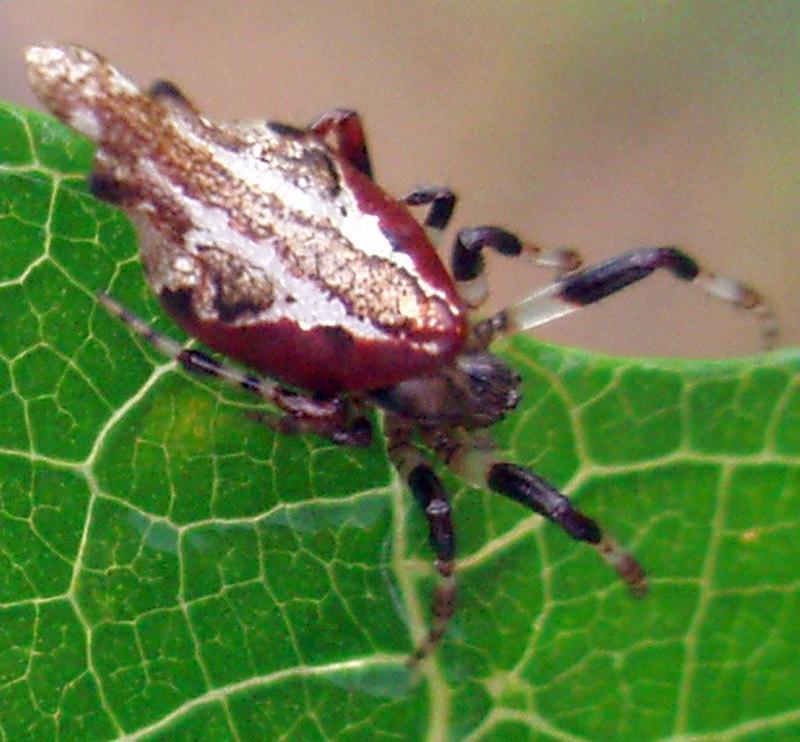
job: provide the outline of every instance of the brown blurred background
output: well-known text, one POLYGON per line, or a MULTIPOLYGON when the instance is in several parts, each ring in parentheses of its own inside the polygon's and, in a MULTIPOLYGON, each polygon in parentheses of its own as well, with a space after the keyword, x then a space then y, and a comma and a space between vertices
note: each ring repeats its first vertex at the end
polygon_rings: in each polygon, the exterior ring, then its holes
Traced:
MULTIPOLYGON (((316 1, 214 2, 75 0, 68 2, 3 0, 0 9, 0 97, 33 105, 21 62, 24 46, 41 41, 73 41, 95 48, 141 84, 160 76, 176 80, 213 118, 272 118, 301 124, 332 105, 357 108, 366 120, 378 180, 398 195, 421 183, 447 183, 461 195, 455 226, 498 223, 542 244, 578 246, 589 260, 598 260, 637 245, 679 243, 709 266, 752 282, 769 297, 783 325, 782 344, 800 343, 800 2, 586 0, 465 2, 320 2, 316 1)), ((551 340, 614 353, 710 356, 739 355, 758 348, 753 321, 661 275, 595 308, 556 322, 537 334, 551 340)), ((491 259, 492 309, 520 297, 549 278, 546 272, 499 258, 491 259)))

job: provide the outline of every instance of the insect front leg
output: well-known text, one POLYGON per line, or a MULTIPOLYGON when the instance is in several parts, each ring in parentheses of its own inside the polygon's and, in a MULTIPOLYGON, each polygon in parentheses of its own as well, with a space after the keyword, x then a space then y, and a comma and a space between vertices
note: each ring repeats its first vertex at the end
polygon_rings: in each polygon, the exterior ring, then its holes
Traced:
POLYGON ((485 301, 489 293, 488 284, 484 275, 485 265, 482 253, 483 248, 489 248, 503 255, 512 256, 526 255, 532 258, 535 264, 555 269, 559 275, 576 270, 582 264, 582 258, 576 251, 570 248, 543 249, 535 245, 522 243, 517 236, 501 228, 493 226, 481 226, 473 228, 462 229, 457 235, 451 258, 451 270, 463 299, 471 308, 477 308, 485 301))
POLYGON ((424 186, 416 189, 405 196, 402 200, 408 206, 430 206, 423 224, 433 245, 438 245, 442 233, 449 224, 457 202, 457 196, 451 189, 445 186, 424 186))
POLYGON ((436 557, 435 565, 440 578, 434 592, 431 608, 432 624, 425 639, 419 644, 407 661, 411 668, 434 651, 440 642, 454 613, 457 589, 455 574, 455 538, 451 508, 446 491, 430 465, 410 439, 411 428, 394 415, 387 414, 386 423, 389 456, 409 487, 415 500, 425 513, 429 526, 429 543, 436 557))
POLYGON ((334 150, 367 176, 372 177, 372 169, 367 145, 365 132, 359 114, 355 111, 347 109, 333 109, 324 113, 308 126, 308 130, 327 142, 334 150))
POLYGON ((315 433, 341 445, 361 447, 371 444, 372 430, 369 420, 358 413, 348 401, 339 397, 317 398, 303 395, 282 386, 274 381, 246 373, 235 367, 220 363, 202 351, 184 348, 180 343, 155 331, 149 324, 131 312, 110 296, 100 293, 97 299, 107 311, 121 320, 160 352, 181 364, 185 370, 197 374, 216 377, 231 386, 248 391, 273 404, 286 414, 280 415, 262 412, 251 413, 251 417, 281 432, 288 433, 315 433))
POLYGON ((286 413, 279 417, 265 415, 261 412, 253 413, 251 417, 264 422, 280 432, 290 434, 314 433, 328 439, 337 444, 352 447, 365 447, 370 445, 372 440, 372 427, 370 421, 358 412, 357 406, 352 405, 350 401, 342 397, 317 398, 304 395, 278 385, 268 399, 286 413))
POLYGON ((637 248, 598 264, 567 275, 539 290, 520 302, 476 324, 472 332, 484 348, 499 334, 511 334, 538 326, 597 302, 645 278, 657 270, 664 269, 679 279, 697 285, 709 295, 752 313, 759 323, 762 345, 766 348, 773 347, 778 331, 778 326, 774 315, 756 290, 734 279, 716 275, 701 268, 693 258, 674 246, 637 248))
POLYGON ((511 463, 503 462, 492 464, 487 473, 486 480, 490 489, 538 513, 562 528, 572 539, 584 542, 594 547, 605 561, 615 570, 626 584, 634 597, 643 597, 647 589, 645 573, 635 558, 608 535, 604 533, 596 522, 579 511, 568 498, 542 477, 523 467, 511 463))
POLYGON ((576 508, 568 498, 543 477, 524 467, 512 463, 496 461, 493 444, 490 435, 478 432, 452 431, 448 433, 430 431, 423 434, 425 441, 448 466, 476 487, 488 486, 490 490, 508 498, 537 513, 560 527, 572 538, 592 546, 623 580, 634 597, 642 597, 646 593, 647 583, 644 571, 634 556, 620 545, 593 520, 576 508))

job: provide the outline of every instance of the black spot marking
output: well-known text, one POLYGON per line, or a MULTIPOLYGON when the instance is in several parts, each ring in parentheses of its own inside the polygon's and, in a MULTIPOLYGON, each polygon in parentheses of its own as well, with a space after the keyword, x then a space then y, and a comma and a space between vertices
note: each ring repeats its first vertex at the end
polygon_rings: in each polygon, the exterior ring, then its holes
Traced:
POLYGON ((344 353, 349 352, 355 342, 353 337, 350 332, 343 328, 338 326, 329 326, 323 328, 327 341, 334 349, 338 353, 344 353))
POLYGON ((267 125, 273 132, 281 136, 297 138, 303 137, 307 134, 306 130, 293 125, 272 121, 268 121, 267 125))
POLYGON ((317 173, 319 178, 324 184, 330 196, 333 197, 337 196, 342 190, 338 172, 329 154, 322 149, 307 149, 302 156, 302 163, 309 171, 317 173))
POLYGON ((258 303, 244 298, 237 300, 233 300, 231 296, 234 292, 224 285, 219 275, 215 276, 215 283, 216 291, 214 299, 214 305, 220 319, 225 322, 232 323, 244 316, 254 316, 263 309, 262 305, 258 303))
POLYGON ((174 291, 165 288, 160 295, 160 299, 162 303, 169 312, 175 316, 194 318, 195 314, 193 303, 193 295, 191 289, 181 289, 174 291))
POLYGON ((214 305, 218 313, 220 320, 230 323, 234 322, 244 316, 249 315, 251 316, 257 314, 260 309, 258 305, 250 302, 244 301, 233 303, 226 303, 218 294, 215 300, 214 305))
POLYGON ((149 87, 148 92, 151 97, 156 98, 169 98, 177 101, 185 105, 190 105, 188 99, 176 84, 171 81, 161 79, 156 81, 149 87))
POLYGON ((178 360, 187 371, 203 375, 216 376, 219 374, 220 365, 212 358, 206 354, 199 351, 185 349, 178 355, 178 360))
POLYGON ((93 172, 88 179, 88 186, 91 193, 97 198, 112 204, 119 205, 130 199, 135 195, 134 190, 111 176, 97 172, 93 172))
POLYGON ((368 419, 359 416, 347 429, 334 430, 331 439, 338 444, 356 447, 364 447, 369 446, 372 440, 372 426, 368 419))
POLYGON ((246 377, 240 382, 240 386, 244 389, 248 391, 256 392, 260 391, 261 387, 261 382, 259 378, 251 375, 246 377))
POLYGON ((338 172, 331 158, 326 153, 324 156, 324 165, 328 171, 332 184, 331 191, 331 195, 334 196, 338 195, 342 190, 338 172))
POLYGON ((382 225, 381 230, 384 235, 391 245, 392 251, 401 253, 406 252, 406 245, 402 235, 397 234, 396 232, 386 225, 382 225))

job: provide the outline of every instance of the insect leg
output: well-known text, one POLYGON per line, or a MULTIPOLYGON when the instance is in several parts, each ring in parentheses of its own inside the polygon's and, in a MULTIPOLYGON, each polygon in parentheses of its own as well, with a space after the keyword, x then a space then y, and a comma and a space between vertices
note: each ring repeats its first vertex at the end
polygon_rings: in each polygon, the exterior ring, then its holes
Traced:
POLYGON ((285 388, 273 381, 244 372, 235 367, 220 363, 202 351, 185 348, 175 340, 155 331, 144 321, 107 294, 98 293, 98 301, 109 313, 117 317, 164 355, 178 362, 189 372, 216 377, 233 387, 244 389, 270 402, 287 414, 282 415, 260 412, 249 415, 283 433, 299 433, 312 432, 327 438, 338 444, 352 446, 367 446, 371 441, 371 425, 364 416, 354 416, 346 401, 338 397, 321 399, 306 396, 285 388))
POLYGON ((436 474, 410 439, 411 429, 395 416, 387 415, 386 429, 389 440, 388 452, 394 464, 407 483, 417 503, 424 511, 429 524, 429 543, 436 557, 435 565, 440 577, 433 596, 431 608, 432 624, 425 639, 419 644, 408 660, 408 665, 412 667, 434 651, 444 635, 455 608, 457 588, 455 574, 455 537, 450 504, 445 490, 436 474))
POLYGON ((402 200, 408 206, 430 205, 429 209, 423 224, 432 242, 436 245, 442 233, 450 222, 457 200, 456 194, 446 186, 423 186, 406 195, 402 200))
POLYGON ((586 516, 571 504, 570 500, 546 480, 528 469, 509 463, 494 463, 489 469, 486 480, 489 488, 538 513, 559 526, 572 538, 592 545, 625 582, 634 597, 641 597, 646 593, 647 585, 644 571, 634 557, 603 531, 595 521, 586 516))
POLYGON ((773 347, 778 330, 776 319, 757 291, 738 281, 711 273, 700 268, 695 260, 677 248, 668 246, 638 248, 577 272, 569 274, 546 286, 516 304, 476 324, 473 329, 475 336, 484 347, 498 334, 510 334, 535 327, 599 301, 646 277, 658 269, 665 269, 679 279, 696 284, 709 295, 738 307, 751 311, 760 324, 760 331, 763 347, 773 347))
POLYGON ((547 250, 534 245, 524 244, 513 234, 501 228, 493 226, 482 226, 459 230, 453 249, 451 259, 451 269, 462 297, 469 306, 475 308, 481 305, 488 296, 488 286, 484 273, 485 266, 482 251, 485 246, 502 254, 510 256, 529 255, 537 265, 554 268, 559 275, 576 270, 582 264, 582 259, 576 251, 569 248, 559 248, 547 250))
POLYGON ((359 114, 355 111, 347 109, 333 109, 324 113, 317 119, 309 125, 308 130, 327 142, 337 152, 365 175, 372 177, 372 170, 366 142, 366 135, 359 114))
POLYGON ((618 573, 634 597, 642 597, 647 591, 646 577, 642 568, 634 557, 601 528, 598 524, 575 507, 568 498, 545 479, 526 468, 510 463, 496 461, 494 453, 494 444, 488 434, 475 433, 430 431, 422 434, 425 441, 450 468, 478 488, 488 485, 491 490, 508 498, 539 514, 559 526, 573 539, 584 542, 595 548, 603 559, 618 573))

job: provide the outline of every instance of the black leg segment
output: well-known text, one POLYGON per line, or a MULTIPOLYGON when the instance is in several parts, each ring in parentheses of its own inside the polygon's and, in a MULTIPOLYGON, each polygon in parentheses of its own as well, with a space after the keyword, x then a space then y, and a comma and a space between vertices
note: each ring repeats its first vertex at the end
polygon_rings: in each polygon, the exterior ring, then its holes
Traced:
POLYGON ((586 305, 600 300, 646 277, 658 269, 664 269, 681 280, 692 281, 699 275, 699 268, 696 262, 689 256, 675 247, 654 247, 635 249, 567 277, 563 281, 561 296, 565 301, 579 305, 586 305))
POLYGON ((601 541, 601 530, 595 522, 574 508, 567 497, 559 492, 543 478, 528 470, 510 463, 499 463, 492 466, 487 477, 487 483, 491 489, 510 498, 542 515, 563 528, 573 539, 596 544, 601 541))
POLYGON ((459 231, 452 251, 451 264, 452 274, 456 281, 468 281, 476 278, 484 271, 484 262, 482 254, 483 247, 488 247, 506 256, 518 256, 522 250, 522 244, 518 237, 502 228, 491 226, 463 229, 459 231))
POLYGON ((424 511, 429 523, 429 543, 437 559, 437 569, 448 574, 452 572, 452 562, 455 552, 455 540, 450 506, 444 489, 439 479, 430 467, 423 463, 416 466, 408 475, 408 484, 416 501, 424 511))
POLYGON ((455 570, 455 535, 451 509, 447 494, 441 482, 412 439, 413 426, 397 415, 386 413, 385 428, 389 443, 388 453, 397 470, 407 483, 415 500, 424 512, 429 524, 429 542, 436 558, 435 564, 439 577, 431 603, 432 622, 426 637, 421 641, 406 663, 412 668, 435 650, 446 630, 455 608, 457 589, 455 570))
POLYGON ((544 249, 532 244, 524 243, 514 234, 496 226, 481 226, 460 230, 456 238, 451 257, 451 271, 457 283, 461 296, 470 307, 477 308, 486 300, 489 290, 484 274, 485 267, 483 249, 488 248, 504 256, 516 257, 525 254, 537 265, 556 269, 558 275, 569 274, 581 265, 582 259, 579 253, 569 248, 544 249))
POLYGON ((409 658, 408 663, 412 667, 432 652, 439 643, 446 630, 455 609, 456 593, 456 585, 454 574, 455 538, 450 505, 445 491, 439 479, 427 463, 419 463, 407 474, 407 482, 417 503, 423 508, 429 524, 429 542, 436 556, 436 568, 441 578, 435 589, 431 605, 432 623, 428 635, 409 658))
POLYGON ((473 334, 481 347, 486 347, 498 334, 512 334, 539 326, 602 300, 647 277, 657 270, 665 270, 681 280, 699 287, 710 296, 751 312, 758 321, 763 345, 768 348, 774 344, 778 329, 775 317, 758 292, 740 281, 704 270, 691 256, 673 246, 638 248, 579 271, 570 272, 519 302, 474 325, 473 334))
POLYGON ((448 226, 456 205, 457 197, 453 191, 444 186, 426 186, 414 190, 403 198, 403 202, 409 206, 431 205, 424 222, 424 226, 434 230, 442 231, 448 226))
POLYGON ((575 508, 567 498, 543 478, 524 468, 510 463, 497 463, 490 467, 487 476, 487 483, 491 489, 542 515, 558 525, 572 538, 592 545, 625 582, 634 597, 642 597, 647 591, 646 577, 642 568, 633 556, 602 531, 598 524, 575 508))
POLYGON ((212 357, 201 351, 185 348, 174 340, 153 330, 149 324, 126 309, 118 302, 109 296, 101 293, 97 297, 102 306, 164 355, 177 361, 187 372, 214 377, 229 385, 246 390, 277 406, 284 414, 278 416, 271 412, 253 412, 249 416, 283 433, 299 433, 312 432, 329 439, 337 444, 356 447, 368 446, 372 439, 372 429, 369 420, 360 413, 357 404, 343 397, 320 398, 301 394, 285 388, 273 381, 247 373, 236 367, 218 362, 212 357))

